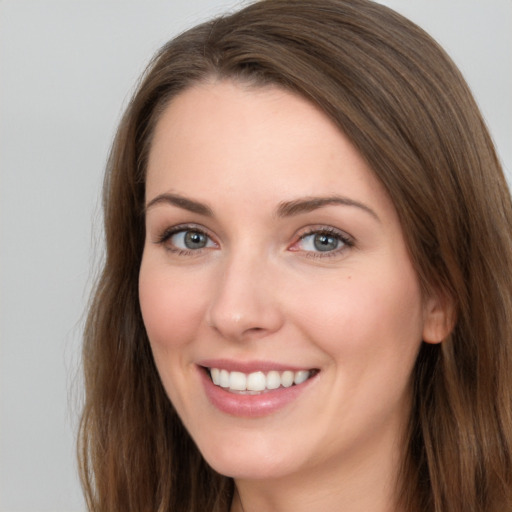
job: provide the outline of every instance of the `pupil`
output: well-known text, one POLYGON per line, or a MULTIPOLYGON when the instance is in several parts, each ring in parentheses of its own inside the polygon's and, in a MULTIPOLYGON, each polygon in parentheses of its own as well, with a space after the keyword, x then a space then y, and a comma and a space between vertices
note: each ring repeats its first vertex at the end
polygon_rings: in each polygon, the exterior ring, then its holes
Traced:
POLYGON ((330 235, 324 234, 317 234, 314 238, 314 244, 315 248, 319 251, 326 251, 335 250, 337 247, 338 241, 336 237, 330 235))
POLYGON ((203 233, 191 231, 186 233, 184 241, 187 248, 192 249, 197 249, 205 247, 207 242, 206 237, 203 233))

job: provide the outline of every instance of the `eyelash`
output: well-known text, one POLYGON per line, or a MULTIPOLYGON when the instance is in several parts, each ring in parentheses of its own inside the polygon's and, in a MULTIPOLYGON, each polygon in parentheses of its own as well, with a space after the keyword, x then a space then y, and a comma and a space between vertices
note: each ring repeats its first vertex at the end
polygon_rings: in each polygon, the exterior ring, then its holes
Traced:
MULTIPOLYGON (((341 231, 332 227, 323 226, 321 227, 312 227, 300 235, 297 241, 293 243, 289 250, 296 252, 303 252, 305 257, 312 258, 324 258, 338 256, 349 248, 354 247, 355 243, 352 237, 341 231), (342 246, 333 250, 327 251, 299 251, 301 250, 292 248, 312 235, 326 235, 334 238, 341 242, 342 246)), ((183 249, 167 244, 171 237, 179 233, 190 231, 201 234, 205 236, 216 245, 212 238, 205 229, 193 224, 180 225, 164 230, 162 234, 157 238, 156 243, 159 245, 164 245, 167 250, 179 256, 195 256, 201 254, 207 247, 195 249, 183 249)))

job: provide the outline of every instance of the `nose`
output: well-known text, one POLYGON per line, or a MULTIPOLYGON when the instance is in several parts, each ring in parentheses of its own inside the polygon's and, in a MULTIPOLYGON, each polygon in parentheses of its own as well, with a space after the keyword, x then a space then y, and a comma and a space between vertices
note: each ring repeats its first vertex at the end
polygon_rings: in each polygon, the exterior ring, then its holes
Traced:
POLYGON ((277 286, 275 275, 277 270, 270 265, 267 259, 261 256, 251 255, 234 255, 227 261, 223 262, 223 266, 216 281, 212 300, 207 311, 206 318, 208 325, 219 333, 222 337, 238 341, 257 338, 266 336, 279 330, 283 323, 283 315, 277 299, 277 286))

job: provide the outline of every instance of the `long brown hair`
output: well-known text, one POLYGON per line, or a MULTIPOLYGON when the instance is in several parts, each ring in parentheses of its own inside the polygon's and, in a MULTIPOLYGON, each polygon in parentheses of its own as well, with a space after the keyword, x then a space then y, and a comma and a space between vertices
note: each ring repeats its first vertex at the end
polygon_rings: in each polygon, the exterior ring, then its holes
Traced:
POLYGON ((429 512, 501 512, 512 509, 512 219, 510 195, 491 140, 470 91, 454 64, 434 41, 417 26, 387 8, 366 0, 264 0, 189 30, 164 46, 152 61, 123 117, 111 152, 104 185, 105 263, 90 308, 84 343, 86 398, 78 444, 82 480, 90 511, 228 511, 233 492, 233 481, 216 473, 205 463, 177 416, 160 383, 142 321, 138 300, 138 276, 145 236, 143 212, 146 162, 155 124, 171 98, 193 84, 213 77, 239 80, 259 86, 275 84, 300 94, 320 107, 349 138, 385 186, 397 209, 412 259, 425 294, 436 290, 453 303, 457 321, 451 335, 439 345, 423 344, 413 374, 414 396, 398 491, 403 510, 429 512))

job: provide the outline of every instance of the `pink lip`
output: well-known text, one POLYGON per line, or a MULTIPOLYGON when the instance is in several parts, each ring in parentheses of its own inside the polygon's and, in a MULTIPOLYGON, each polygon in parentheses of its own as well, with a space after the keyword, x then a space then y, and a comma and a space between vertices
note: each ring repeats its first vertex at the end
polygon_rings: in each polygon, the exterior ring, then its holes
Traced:
MULTIPOLYGON (((266 416, 272 414, 288 405, 295 400, 300 398, 300 396, 309 386, 312 382, 316 380, 316 375, 298 385, 294 385, 290 387, 272 390, 256 395, 251 395, 232 393, 221 387, 214 385, 209 376, 203 367, 198 366, 200 377, 207 397, 214 407, 225 413, 236 417, 255 418, 266 416)), ((220 365, 218 360, 213 367, 218 368, 223 368, 232 371, 224 365, 220 365)), ((250 372, 254 367, 248 370, 241 370, 241 365, 236 366, 238 371, 250 372)), ((270 371, 260 365, 258 369, 264 371, 270 371)), ((246 368, 253 365, 247 365, 243 368, 246 368)))

